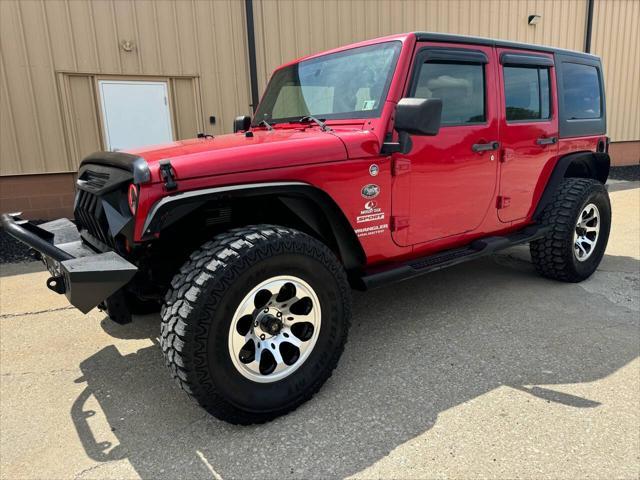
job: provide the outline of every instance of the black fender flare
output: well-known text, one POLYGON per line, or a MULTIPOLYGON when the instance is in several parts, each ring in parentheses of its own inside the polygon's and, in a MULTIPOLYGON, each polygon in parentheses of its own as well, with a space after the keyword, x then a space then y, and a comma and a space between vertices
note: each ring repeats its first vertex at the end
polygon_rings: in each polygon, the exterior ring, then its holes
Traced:
POLYGON ((143 240, 150 240, 163 230, 209 202, 231 200, 238 198, 274 196, 278 198, 311 229, 322 237, 330 233, 335 242, 338 253, 346 270, 351 271, 361 268, 366 262, 366 255, 354 231, 344 213, 332 198, 325 192, 309 184, 301 182, 271 182, 263 183, 233 185, 182 192, 162 198, 152 206, 145 220, 143 230, 143 240), (326 232, 327 226, 331 232, 326 232))
POLYGON ((592 178, 599 181, 604 184, 607 180, 610 168, 610 158, 608 153, 602 152, 583 151, 568 154, 560 158, 556 164, 543 193, 533 214, 533 219, 538 220, 541 216, 546 206, 551 202, 556 191, 559 187, 564 178, 570 177, 587 178, 592 178))

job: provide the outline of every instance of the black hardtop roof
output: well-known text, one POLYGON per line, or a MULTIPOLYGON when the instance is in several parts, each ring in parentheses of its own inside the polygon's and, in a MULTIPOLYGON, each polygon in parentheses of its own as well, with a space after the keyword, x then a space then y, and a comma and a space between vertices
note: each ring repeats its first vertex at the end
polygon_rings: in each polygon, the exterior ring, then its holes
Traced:
POLYGON ((593 60, 600 58, 594 55, 582 52, 540 45, 522 43, 479 37, 460 35, 426 32, 414 32, 418 41, 448 42, 453 43, 482 45, 489 46, 518 49, 538 51, 553 53, 559 53, 567 55, 572 55, 593 60))

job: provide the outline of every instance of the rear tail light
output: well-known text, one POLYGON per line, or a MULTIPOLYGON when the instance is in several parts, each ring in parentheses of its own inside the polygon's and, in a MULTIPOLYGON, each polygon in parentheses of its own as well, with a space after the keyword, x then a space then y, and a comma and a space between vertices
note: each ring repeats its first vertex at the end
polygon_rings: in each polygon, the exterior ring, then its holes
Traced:
POLYGON ((128 191, 128 204, 131 214, 135 216, 137 210, 138 202, 138 187, 134 184, 130 184, 128 191))

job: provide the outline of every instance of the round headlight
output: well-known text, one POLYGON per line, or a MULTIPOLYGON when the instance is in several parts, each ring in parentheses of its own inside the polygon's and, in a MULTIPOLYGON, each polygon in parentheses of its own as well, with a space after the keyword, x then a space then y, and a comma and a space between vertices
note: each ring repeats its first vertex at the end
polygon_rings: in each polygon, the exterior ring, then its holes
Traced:
POLYGON ((134 184, 130 184, 128 191, 128 203, 131 213, 135 216, 137 210, 138 202, 138 187, 134 184))

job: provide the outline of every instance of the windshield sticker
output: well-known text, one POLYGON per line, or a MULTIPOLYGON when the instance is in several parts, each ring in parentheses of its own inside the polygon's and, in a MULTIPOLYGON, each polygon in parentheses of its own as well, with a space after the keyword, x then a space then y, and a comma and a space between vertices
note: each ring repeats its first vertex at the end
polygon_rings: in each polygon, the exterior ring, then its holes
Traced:
POLYGON ((373 110, 375 106, 375 100, 365 100, 363 103, 362 110, 364 111, 369 110, 373 110))

